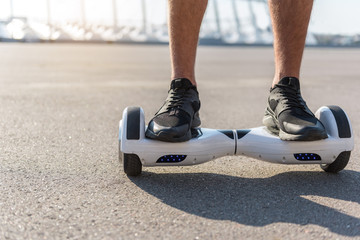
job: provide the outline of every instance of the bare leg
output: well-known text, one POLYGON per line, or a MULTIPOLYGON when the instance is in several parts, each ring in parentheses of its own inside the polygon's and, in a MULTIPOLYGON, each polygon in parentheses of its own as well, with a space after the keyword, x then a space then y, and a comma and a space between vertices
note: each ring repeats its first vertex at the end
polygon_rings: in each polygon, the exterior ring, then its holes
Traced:
POLYGON ((195 86, 196 84, 194 67, 195 67, 196 52, 201 24, 207 4, 207 0, 169 0, 169 26, 170 46, 171 64, 172 72, 171 79, 180 78, 188 78, 195 86))
POLYGON ((273 25, 274 37, 275 67, 275 74, 269 96, 268 100, 268 104, 263 121, 264 125, 275 134, 278 134, 280 139, 284 140, 299 141, 313 141, 327 138, 327 133, 322 123, 318 120, 307 106, 301 96, 299 79, 301 63, 309 21, 313 4, 313 0, 268 0, 273 25))
POLYGON ((284 77, 294 77, 299 78, 301 62, 305 43, 306 36, 313 3, 313 0, 281 0, 283 1, 275 0, 268 0, 271 16, 273 26, 274 38, 275 66, 275 75, 273 81, 273 87, 277 82, 284 77))
POLYGON ((171 76, 172 79, 168 96, 164 104, 149 123, 145 135, 149 138, 169 142, 181 142, 190 140, 192 137, 192 133, 191 129, 199 127, 201 123, 199 115, 200 104, 199 95, 196 87, 195 72, 194 68, 200 28, 207 4, 207 0, 168 0, 169 6, 169 28, 170 44, 171 66, 172 71, 171 76))

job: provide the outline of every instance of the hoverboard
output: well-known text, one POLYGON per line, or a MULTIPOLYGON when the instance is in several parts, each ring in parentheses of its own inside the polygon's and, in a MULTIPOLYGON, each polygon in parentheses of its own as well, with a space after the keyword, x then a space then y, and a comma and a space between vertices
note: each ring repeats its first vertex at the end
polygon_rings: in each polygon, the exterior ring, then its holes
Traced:
POLYGON ((271 133, 263 126, 255 128, 235 130, 226 130, 203 128, 192 129, 192 139, 186 142, 179 142, 175 143, 158 141, 146 138, 145 133, 146 128, 143 110, 139 107, 127 107, 123 112, 122 119, 119 124, 119 159, 123 164, 124 172, 130 176, 136 176, 140 174, 142 170, 142 166, 148 167, 165 166, 182 166, 200 164, 218 158, 225 156, 238 155, 245 156, 273 163, 288 164, 319 164, 324 171, 336 173, 344 169, 350 158, 350 154, 354 146, 354 142, 351 125, 348 117, 344 111, 338 106, 323 106, 316 111, 315 115, 324 125, 328 135, 328 138, 316 141, 283 141, 277 136, 271 133))

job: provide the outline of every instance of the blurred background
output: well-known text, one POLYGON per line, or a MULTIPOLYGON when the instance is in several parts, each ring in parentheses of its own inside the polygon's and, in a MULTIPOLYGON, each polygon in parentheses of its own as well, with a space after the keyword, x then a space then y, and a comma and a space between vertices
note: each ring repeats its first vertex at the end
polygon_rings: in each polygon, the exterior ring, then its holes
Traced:
MULTIPOLYGON (((53 41, 58 42, 84 41, 95 42, 168 43, 167 20, 167 0, 30 0, 0 0, 0 41, 41 42, 53 41)), ((267 0, 210 0, 203 23, 200 36, 200 44, 223 45, 231 44, 238 45, 246 44, 251 45, 270 45, 273 41, 267 0)), ((315 0, 307 41, 307 45, 344 46, 360 46, 360 0, 315 0)))

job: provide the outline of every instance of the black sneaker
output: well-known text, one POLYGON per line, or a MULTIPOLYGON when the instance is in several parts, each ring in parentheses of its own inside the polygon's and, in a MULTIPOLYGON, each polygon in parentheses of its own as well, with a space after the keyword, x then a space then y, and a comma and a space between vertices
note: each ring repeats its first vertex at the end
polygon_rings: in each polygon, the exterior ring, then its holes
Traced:
POLYGON ((169 142, 181 142, 190 140, 192 136, 191 129, 194 128, 199 127, 201 122, 199 117, 200 101, 196 87, 186 78, 180 78, 172 81, 168 92, 168 96, 164 104, 149 123, 145 135, 149 138, 169 142))
POLYGON ((314 115, 309 109, 301 96, 300 89, 300 84, 298 79, 293 77, 286 77, 281 79, 279 83, 275 85, 275 87, 270 90, 270 95, 268 99, 268 105, 263 120, 263 124, 272 132, 279 135, 280 139, 284 140, 307 141, 313 141, 327 138, 327 134, 323 125, 314 115))

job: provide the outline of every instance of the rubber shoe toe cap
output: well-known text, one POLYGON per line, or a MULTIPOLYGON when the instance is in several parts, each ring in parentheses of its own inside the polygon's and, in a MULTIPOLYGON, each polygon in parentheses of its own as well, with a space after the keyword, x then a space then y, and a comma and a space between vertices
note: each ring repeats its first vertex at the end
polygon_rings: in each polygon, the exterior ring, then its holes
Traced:
POLYGON ((169 142, 178 142, 190 140, 191 136, 187 136, 189 131, 189 125, 187 124, 181 125, 174 127, 165 127, 160 125, 153 121, 152 120, 149 124, 145 134, 148 138, 169 142))

